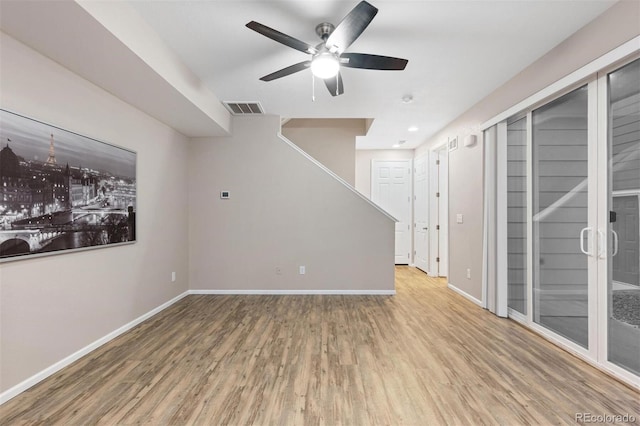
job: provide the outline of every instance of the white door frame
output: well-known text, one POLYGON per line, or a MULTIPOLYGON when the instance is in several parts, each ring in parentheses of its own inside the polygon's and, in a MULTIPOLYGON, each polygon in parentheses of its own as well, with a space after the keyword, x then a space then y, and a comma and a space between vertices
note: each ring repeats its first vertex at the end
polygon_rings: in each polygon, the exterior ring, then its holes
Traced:
POLYGON ((413 196, 413 250, 412 265, 428 273, 430 269, 430 242, 431 230, 429 220, 430 189, 429 168, 429 154, 425 153, 413 159, 413 187, 414 191, 413 196), (421 195, 424 197, 425 210, 424 214, 426 217, 420 218, 417 213, 418 199, 416 179, 418 172, 417 164, 424 160, 425 168, 425 175, 426 193, 421 195), (423 248, 426 252, 426 259, 423 263, 417 259, 418 247, 422 233, 427 234, 421 237, 426 240, 426 247, 423 248))

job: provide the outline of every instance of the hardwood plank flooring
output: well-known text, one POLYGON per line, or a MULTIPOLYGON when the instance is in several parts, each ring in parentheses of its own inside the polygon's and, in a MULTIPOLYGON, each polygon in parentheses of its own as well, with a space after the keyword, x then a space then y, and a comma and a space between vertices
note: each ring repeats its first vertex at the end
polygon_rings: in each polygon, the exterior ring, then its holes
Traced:
POLYGON ((631 414, 640 425, 640 394, 558 348, 511 321, 498 318, 446 288, 444 280, 432 279, 414 268, 396 268, 396 296, 189 296, 1 406, 0 425, 132 425, 376 425, 575 424, 575 414, 612 415, 631 414))

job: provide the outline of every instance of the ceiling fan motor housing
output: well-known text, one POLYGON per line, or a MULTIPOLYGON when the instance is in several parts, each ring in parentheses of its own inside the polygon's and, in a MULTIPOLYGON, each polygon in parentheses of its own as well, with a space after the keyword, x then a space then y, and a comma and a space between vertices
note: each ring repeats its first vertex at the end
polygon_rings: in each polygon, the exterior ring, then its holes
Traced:
POLYGON ((317 25, 315 31, 316 29, 316 34, 324 41, 326 41, 331 34, 335 29, 334 25, 330 23, 325 22, 317 25))

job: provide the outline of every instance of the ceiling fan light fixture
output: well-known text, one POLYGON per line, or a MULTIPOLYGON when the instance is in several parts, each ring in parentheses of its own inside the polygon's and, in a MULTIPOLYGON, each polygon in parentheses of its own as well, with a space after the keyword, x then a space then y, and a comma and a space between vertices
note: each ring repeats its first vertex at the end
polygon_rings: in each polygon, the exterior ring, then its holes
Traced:
POLYGON ((333 54, 329 52, 322 52, 317 55, 312 59, 311 66, 311 70, 314 76, 322 79, 326 79, 336 77, 339 71, 340 67, 339 61, 337 57, 333 54))

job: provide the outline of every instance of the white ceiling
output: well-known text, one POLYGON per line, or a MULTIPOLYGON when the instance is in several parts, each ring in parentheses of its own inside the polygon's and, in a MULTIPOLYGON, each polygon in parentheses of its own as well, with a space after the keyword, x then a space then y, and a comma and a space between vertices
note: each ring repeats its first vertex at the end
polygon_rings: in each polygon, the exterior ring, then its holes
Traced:
POLYGON ((309 69, 271 82, 258 81, 261 76, 306 59, 306 55, 271 40, 245 27, 246 22, 254 20, 314 45, 321 41, 314 32, 317 24, 326 21, 336 25, 356 5, 358 1, 310 1, 298 0, 276 1, 131 1, 132 5, 189 67, 221 100, 260 101, 267 112, 288 118, 375 118, 368 135, 357 140, 358 149, 389 148, 399 140, 408 140, 403 148, 415 148, 473 105, 613 4, 613 0, 585 1, 424 1, 370 0, 380 10, 371 24, 347 51, 402 57, 410 60, 405 71, 379 71, 343 69, 345 95, 331 97, 321 80, 316 81, 316 100, 312 102, 312 79, 309 69), (413 102, 405 105, 400 98, 411 94, 413 102), (420 127, 418 132, 406 131, 412 125, 420 127))

